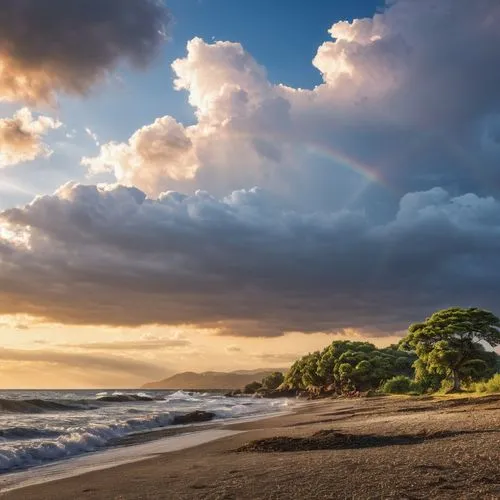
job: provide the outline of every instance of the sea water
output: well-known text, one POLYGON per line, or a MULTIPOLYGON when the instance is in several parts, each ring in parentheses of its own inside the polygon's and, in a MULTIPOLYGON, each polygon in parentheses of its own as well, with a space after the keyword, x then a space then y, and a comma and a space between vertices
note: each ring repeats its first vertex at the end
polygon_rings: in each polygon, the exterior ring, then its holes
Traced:
POLYGON ((93 391, 2 391, 0 395, 0 473, 7 473, 108 448, 118 439, 128 435, 149 431, 170 426, 176 416, 184 415, 197 410, 215 413, 214 421, 257 416, 283 411, 290 402, 283 399, 274 400, 246 397, 229 397, 215 393, 201 393, 177 391, 149 391, 145 393, 130 391, 109 391, 97 393, 93 391))

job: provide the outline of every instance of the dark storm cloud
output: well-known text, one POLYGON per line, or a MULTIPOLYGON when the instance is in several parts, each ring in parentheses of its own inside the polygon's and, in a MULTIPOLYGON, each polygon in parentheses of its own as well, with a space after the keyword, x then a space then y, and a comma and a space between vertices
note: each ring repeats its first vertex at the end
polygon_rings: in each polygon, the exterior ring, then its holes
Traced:
POLYGON ((169 18, 162 1, 153 0, 2 0, 0 11, 0 100, 22 100, 31 102, 52 101, 55 92, 67 92, 73 94, 84 94, 120 62, 125 60, 138 69, 147 65, 158 50, 165 37, 165 31, 169 18))
POLYGON ((67 185, 54 195, 41 197, 25 208, 7 210, 0 215, 6 237, 0 247, 0 313, 26 313, 62 323, 123 325, 160 324, 191 324, 203 327, 219 327, 225 335, 275 336, 287 331, 334 331, 353 326, 375 335, 390 335, 438 307, 455 303, 495 307, 500 287, 500 204, 492 198, 480 198, 472 194, 454 198, 441 188, 404 196, 395 219, 382 225, 372 225, 364 214, 349 212, 304 214, 280 210, 270 197, 257 190, 236 192, 222 201, 201 192, 189 197, 170 192, 155 200, 147 199, 143 193, 134 188, 67 185))

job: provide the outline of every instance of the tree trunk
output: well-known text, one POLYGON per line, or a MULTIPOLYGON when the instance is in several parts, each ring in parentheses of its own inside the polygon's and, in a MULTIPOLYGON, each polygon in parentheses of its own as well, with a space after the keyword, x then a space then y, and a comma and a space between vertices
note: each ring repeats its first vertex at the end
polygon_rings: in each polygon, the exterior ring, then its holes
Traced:
POLYGON ((461 390, 461 384, 459 375, 458 370, 453 370, 453 387, 451 391, 449 392, 460 392, 461 390))

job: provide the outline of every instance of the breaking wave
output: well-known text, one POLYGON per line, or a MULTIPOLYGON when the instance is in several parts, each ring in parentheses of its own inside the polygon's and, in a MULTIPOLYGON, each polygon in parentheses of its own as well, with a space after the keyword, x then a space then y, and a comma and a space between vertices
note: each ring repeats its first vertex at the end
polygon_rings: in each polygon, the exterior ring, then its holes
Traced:
POLYGON ((225 397, 219 394, 185 392, 185 391, 170 392, 134 393, 111 392, 95 394, 90 391, 69 394, 62 391, 34 392, 20 391, 9 398, 0 398, 0 474, 44 464, 51 461, 64 459, 116 445, 127 436, 173 425, 189 425, 213 420, 230 419, 269 413, 281 409, 288 404, 284 401, 225 397))
POLYGON ((0 412, 17 413, 35 413, 69 411, 79 411, 87 409, 97 409, 96 405, 86 401, 59 401, 36 399, 17 400, 7 399, 0 399, 0 412))
MULTIPOLYGON (((46 439, 42 438, 20 443, 18 442, 10 444, 5 442, 0 445, 0 471, 5 472, 42 464, 48 461, 66 458, 88 452, 95 451, 105 446, 109 441, 137 432, 167 426, 172 423, 173 417, 172 413, 163 413, 144 418, 131 419, 123 423, 114 423, 109 425, 97 424, 91 424, 87 427, 81 428, 68 428, 64 434, 56 433, 57 439, 46 439)), ((34 429, 25 429, 28 434, 34 429)))
POLYGON ((30 439, 48 437, 56 437, 61 434, 61 430, 51 429, 42 429, 34 427, 7 427, 9 428, 0 429, 0 448, 2 440, 25 439, 30 439))

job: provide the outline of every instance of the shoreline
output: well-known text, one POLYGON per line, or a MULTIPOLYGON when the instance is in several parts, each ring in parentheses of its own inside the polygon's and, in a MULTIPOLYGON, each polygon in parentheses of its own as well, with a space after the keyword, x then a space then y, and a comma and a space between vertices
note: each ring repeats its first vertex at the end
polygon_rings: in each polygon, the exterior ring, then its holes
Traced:
MULTIPOLYGON (((292 413, 293 409, 230 419, 220 419, 206 423, 197 423, 172 426, 139 432, 111 440, 106 448, 28 468, 10 472, 0 475, 0 495, 13 491, 28 487, 80 476, 91 472, 95 472, 147 460, 156 456, 202 445, 243 431, 233 430, 229 427, 241 424, 280 417, 292 413)), ((297 403, 293 408, 298 408, 301 403, 297 403)))
POLYGON ((206 443, 155 455, 149 459, 92 472, 79 471, 80 475, 4 492, 1 497, 10 500, 45 500, 74 498, 111 499, 190 499, 277 500, 350 498, 375 499, 479 498, 492 499, 500 496, 500 395, 474 398, 373 398, 350 400, 319 400, 305 403, 286 415, 272 415, 257 421, 229 423, 223 428, 232 433, 206 443))
POLYGON ((0 495, 25 488, 40 485, 65 479, 75 478, 93 472, 100 472, 110 469, 147 460, 156 456, 202 445, 221 438, 237 434, 238 431, 225 430, 214 428, 209 430, 189 431, 168 437, 151 440, 146 442, 120 446, 82 455, 35 467, 22 471, 6 474, 0 477, 0 495))

